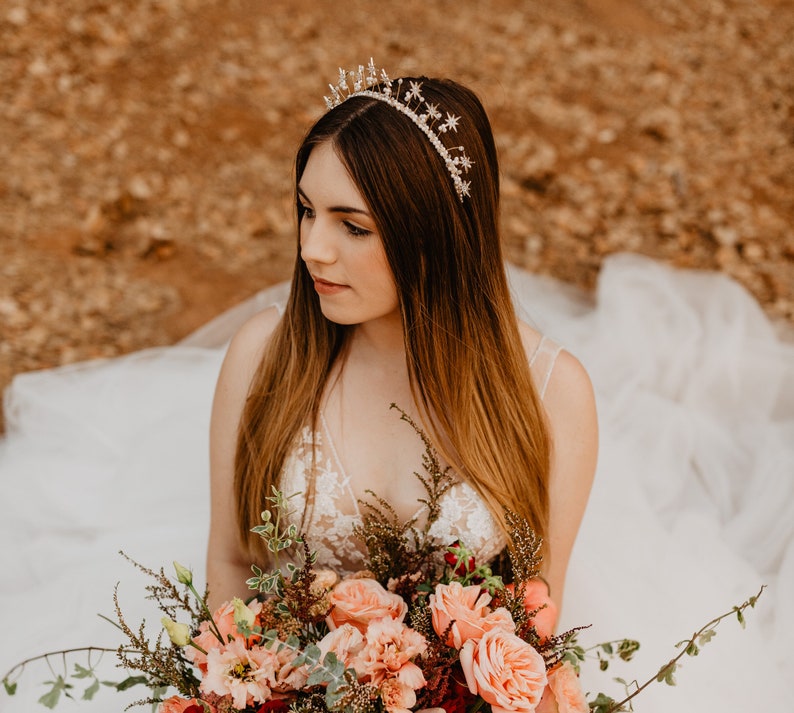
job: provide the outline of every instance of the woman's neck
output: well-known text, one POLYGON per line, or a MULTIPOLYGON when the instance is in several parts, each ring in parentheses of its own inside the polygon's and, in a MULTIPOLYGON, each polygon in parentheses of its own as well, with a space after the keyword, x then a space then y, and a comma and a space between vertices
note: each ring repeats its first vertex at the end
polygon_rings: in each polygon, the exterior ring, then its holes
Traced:
POLYGON ((395 363, 405 364, 404 336, 401 316, 398 312, 387 316, 358 325, 354 329, 350 343, 351 355, 355 352, 357 357, 371 361, 373 366, 380 364, 386 366, 395 363))

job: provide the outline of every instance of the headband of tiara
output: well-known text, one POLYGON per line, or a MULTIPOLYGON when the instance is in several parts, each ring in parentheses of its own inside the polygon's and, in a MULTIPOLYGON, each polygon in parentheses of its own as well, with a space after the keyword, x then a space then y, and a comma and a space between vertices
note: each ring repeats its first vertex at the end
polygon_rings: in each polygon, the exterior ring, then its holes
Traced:
POLYGON ((386 103, 407 116, 424 133, 443 160, 453 182, 457 195, 461 201, 470 194, 471 182, 463 180, 463 175, 469 170, 473 163, 466 154, 463 146, 445 146, 439 137, 451 131, 456 132, 460 117, 447 113, 445 121, 438 123, 442 118, 442 113, 434 103, 426 102, 422 94, 422 82, 409 80, 407 89, 403 90, 404 79, 390 80, 384 69, 378 71, 371 58, 368 66, 359 65, 357 71, 339 69, 339 79, 336 85, 330 85, 331 97, 325 96, 325 102, 329 110, 339 105, 351 97, 360 96, 370 97, 386 103))

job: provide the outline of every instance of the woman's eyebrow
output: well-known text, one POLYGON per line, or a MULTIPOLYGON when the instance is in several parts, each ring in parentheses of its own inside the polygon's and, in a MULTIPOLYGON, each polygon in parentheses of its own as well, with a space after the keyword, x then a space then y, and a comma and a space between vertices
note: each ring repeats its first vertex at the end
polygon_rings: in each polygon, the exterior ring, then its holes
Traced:
MULTIPOLYGON (((341 206, 331 206, 329 209, 330 212, 339 213, 344 213, 359 214, 371 218, 371 216, 367 210, 353 207, 340 205, 341 206)), ((303 198, 306 202, 311 203, 311 201, 299 185, 297 188, 298 195, 303 198)))

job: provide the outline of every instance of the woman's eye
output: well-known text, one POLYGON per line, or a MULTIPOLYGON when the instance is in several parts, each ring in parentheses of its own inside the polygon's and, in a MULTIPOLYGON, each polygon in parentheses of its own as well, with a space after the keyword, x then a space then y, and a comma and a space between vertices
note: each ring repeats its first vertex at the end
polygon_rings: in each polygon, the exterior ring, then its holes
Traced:
POLYGON ((349 234, 356 237, 363 237, 371 234, 372 231, 368 230, 348 221, 344 221, 344 225, 349 234))
POLYGON ((300 204, 300 208, 301 218, 307 218, 311 219, 315 217, 314 212, 311 208, 305 205, 300 204))

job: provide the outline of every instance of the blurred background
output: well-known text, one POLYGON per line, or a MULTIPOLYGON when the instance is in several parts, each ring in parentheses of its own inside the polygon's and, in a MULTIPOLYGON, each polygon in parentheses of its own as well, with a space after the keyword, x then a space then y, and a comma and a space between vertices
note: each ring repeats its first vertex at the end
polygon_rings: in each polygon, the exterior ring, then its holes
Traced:
POLYGON ((678 266, 724 270, 746 286, 775 320, 794 323, 794 3, 781 0, 615 0, 378 2, 303 0, 2 0, 0 15, 0 390, 15 373, 175 342, 226 308, 290 274, 296 246, 291 201, 292 156, 303 134, 324 108, 323 97, 339 66, 351 68, 372 58, 393 76, 412 72, 451 77, 475 88, 490 112, 500 152, 504 185, 503 228, 506 256, 518 264, 592 290, 603 257, 618 250, 642 253, 678 266))

